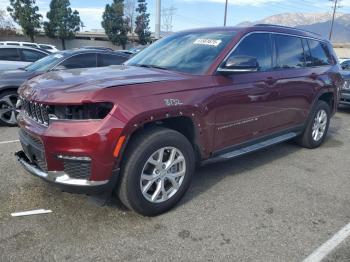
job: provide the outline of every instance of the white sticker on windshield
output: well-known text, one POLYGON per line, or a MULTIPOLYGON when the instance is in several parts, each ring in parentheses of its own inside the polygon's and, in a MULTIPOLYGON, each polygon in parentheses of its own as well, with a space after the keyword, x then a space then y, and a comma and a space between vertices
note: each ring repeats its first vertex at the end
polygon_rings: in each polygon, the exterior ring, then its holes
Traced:
POLYGON ((201 45, 206 45, 213 46, 217 47, 222 41, 223 40, 209 39, 198 39, 194 41, 194 44, 201 45))

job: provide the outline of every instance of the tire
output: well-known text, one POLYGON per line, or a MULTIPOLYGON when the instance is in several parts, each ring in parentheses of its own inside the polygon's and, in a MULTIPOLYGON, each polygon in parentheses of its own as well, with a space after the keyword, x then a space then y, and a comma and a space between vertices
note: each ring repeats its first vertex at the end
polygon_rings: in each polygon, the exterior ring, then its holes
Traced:
POLYGON ((17 115, 18 113, 16 109, 16 105, 18 98, 17 90, 10 90, 12 91, 8 91, 2 92, 0 94, 0 125, 2 126, 6 126, 13 127, 17 126, 17 115))
POLYGON ((304 132, 298 137, 297 142, 300 146, 307 148, 312 149, 319 147, 324 141, 327 135, 329 127, 331 115, 330 110, 330 106, 326 102, 322 101, 318 101, 315 107, 310 116, 304 132), (316 118, 322 117, 321 115, 325 116, 324 121, 318 122, 316 118), (315 130, 318 130, 318 137, 315 130), (317 123, 319 128, 316 127, 317 123))
POLYGON ((122 164, 121 171, 121 179, 117 190, 117 194, 122 203, 128 208, 144 216, 155 216, 163 213, 174 207, 184 195, 188 188, 195 169, 195 157, 193 147, 186 137, 180 133, 171 129, 156 127, 144 131, 133 138, 128 147, 125 154, 125 159, 122 164), (161 151, 163 156, 162 161, 160 161, 160 157, 161 151), (170 161, 174 158, 174 162, 170 161), (144 189, 144 194, 141 189, 144 189))

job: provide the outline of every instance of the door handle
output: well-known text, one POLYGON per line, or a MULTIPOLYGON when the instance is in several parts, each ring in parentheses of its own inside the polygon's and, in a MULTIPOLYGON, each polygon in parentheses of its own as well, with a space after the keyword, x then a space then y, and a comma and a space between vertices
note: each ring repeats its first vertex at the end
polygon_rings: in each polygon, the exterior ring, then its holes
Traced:
POLYGON ((265 81, 264 82, 268 85, 274 85, 277 81, 275 78, 271 77, 267 77, 265 81))

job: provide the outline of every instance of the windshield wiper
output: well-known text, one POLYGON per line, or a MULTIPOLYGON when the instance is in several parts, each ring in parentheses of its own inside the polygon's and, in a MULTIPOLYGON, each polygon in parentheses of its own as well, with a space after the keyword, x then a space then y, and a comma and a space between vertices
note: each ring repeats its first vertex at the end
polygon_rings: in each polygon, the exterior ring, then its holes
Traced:
POLYGON ((167 68, 155 65, 143 64, 135 64, 135 66, 143 67, 148 68, 152 68, 164 70, 168 70, 167 68))

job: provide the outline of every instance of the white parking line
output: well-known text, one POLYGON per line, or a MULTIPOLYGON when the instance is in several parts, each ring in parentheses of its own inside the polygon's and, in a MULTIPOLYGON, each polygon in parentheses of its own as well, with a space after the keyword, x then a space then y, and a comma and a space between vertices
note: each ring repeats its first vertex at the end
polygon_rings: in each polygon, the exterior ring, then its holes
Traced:
POLYGON ((306 258, 303 262, 320 262, 337 247, 343 241, 348 237, 350 236, 350 223, 347 225, 337 233, 330 239, 306 258))
POLYGON ((19 140, 12 140, 8 141, 4 141, 0 142, 0 146, 2 144, 15 143, 19 142, 19 140))

